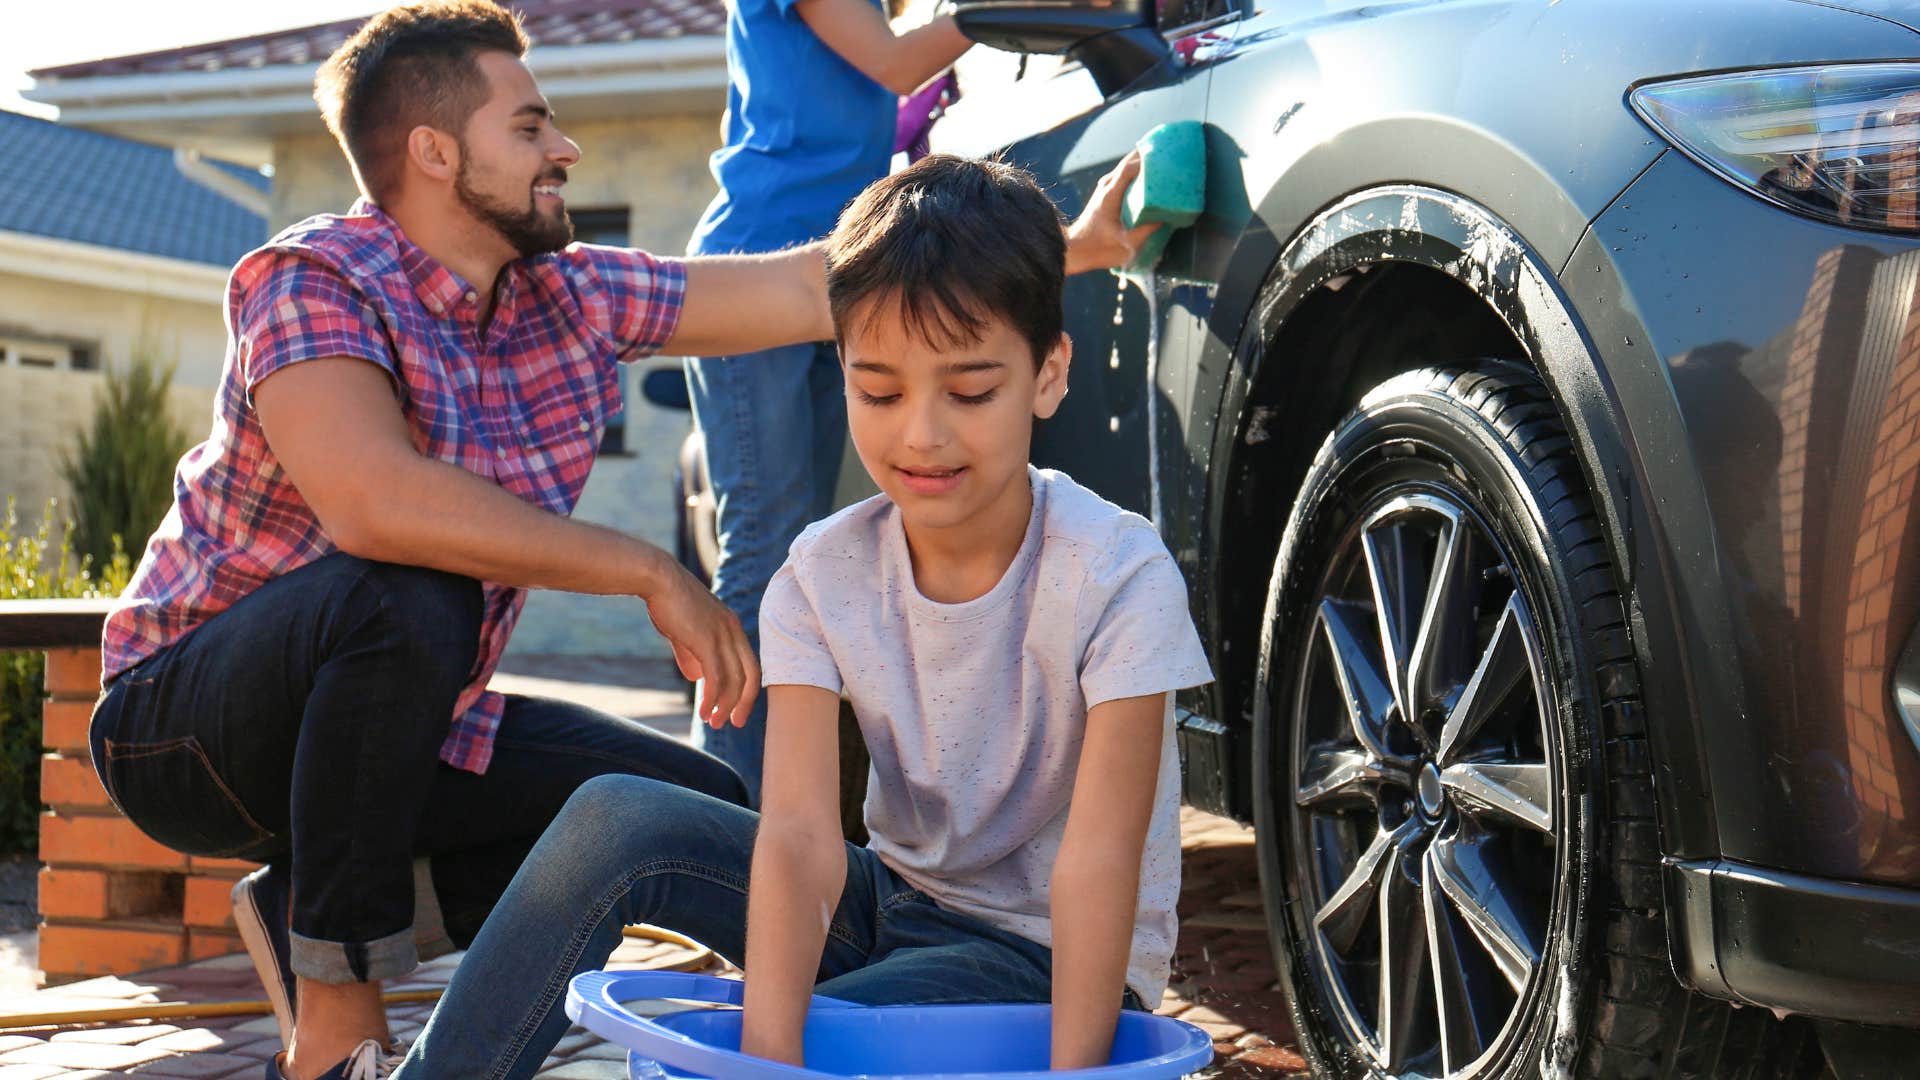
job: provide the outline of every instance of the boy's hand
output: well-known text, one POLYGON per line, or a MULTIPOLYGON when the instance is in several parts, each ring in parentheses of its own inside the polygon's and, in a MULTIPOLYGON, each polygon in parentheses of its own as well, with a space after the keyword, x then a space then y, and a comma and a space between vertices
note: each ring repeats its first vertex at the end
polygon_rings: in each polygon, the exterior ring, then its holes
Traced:
POLYGON ((1121 209, 1127 189, 1138 175, 1141 167, 1141 153, 1136 149, 1128 152, 1111 171, 1101 177, 1081 214, 1067 229, 1066 273, 1070 275, 1090 270, 1108 269, 1127 265, 1144 242, 1162 225, 1146 224, 1128 230, 1122 223, 1121 209))
POLYGON ((705 680, 696 716, 716 730, 729 722, 743 728, 759 691, 760 672, 753 650, 736 617, 678 563, 671 563, 665 573, 662 585, 646 598, 649 616, 657 630, 669 641, 681 673, 690 680, 705 680))

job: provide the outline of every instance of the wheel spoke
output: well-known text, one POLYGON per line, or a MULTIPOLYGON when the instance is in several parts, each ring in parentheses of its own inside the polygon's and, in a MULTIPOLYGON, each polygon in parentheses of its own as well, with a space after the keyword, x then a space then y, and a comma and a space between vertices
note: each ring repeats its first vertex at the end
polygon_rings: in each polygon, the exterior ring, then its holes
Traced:
POLYGON ((1346 879, 1315 915, 1315 924, 1335 952, 1343 955, 1350 951, 1370 912, 1377 890, 1383 865, 1395 844, 1397 834, 1381 830, 1360 856, 1346 879))
POLYGON ((1538 940, 1502 891, 1482 841, 1457 836, 1437 838, 1432 846, 1429 881, 1437 883, 1516 993, 1523 993, 1528 976, 1539 960, 1538 940))
POLYGON ((1411 715, 1409 696, 1408 661, 1425 591, 1414 583, 1415 559, 1405 528, 1390 524, 1382 528, 1365 531, 1362 538, 1367 571, 1374 602, 1388 685, 1404 723, 1411 715))
POLYGON ((1402 772, 1377 760, 1365 751, 1321 746, 1309 751, 1296 797, 1297 805, 1322 809, 1361 805, 1379 806, 1379 787, 1382 781, 1399 780, 1405 784, 1402 772))
POLYGON ((1551 779, 1549 766, 1544 763, 1499 763, 1465 762, 1449 766, 1441 772, 1441 782, 1466 812, 1514 822, 1544 833, 1552 833, 1551 779))
POLYGON ((1442 767, 1452 763, 1472 740, 1489 717, 1521 681, 1532 674, 1522 623, 1524 616, 1517 591, 1509 600, 1475 669, 1452 708, 1443 728, 1436 757, 1442 767))
POLYGON ((1347 708, 1350 727, 1357 743, 1377 760, 1389 757, 1380 735, 1392 700, 1391 691, 1382 673, 1379 659, 1367 645, 1363 629, 1370 617, 1361 604, 1326 599, 1320 605, 1320 619, 1335 675, 1347 708))
POLYGON ((1444 1070, 1449 1073, 1462 1069, 1484 1052, 1479 1019, 1463 965, 1455 928, 1437 879, 1434 849, 1431 845, 1424 858, 1424 879, 1426 884, 1422 891, 1444 1070))
POLYGON ((1449 516, 1439 538, 1419 626, 1409 659, 1408 716, 1415 723, 1425 716, 1427 705, 1441 701, 1467 673, 1463 670, 1471 654, 1478 569, 1475 563, 1471 530, 1456 516, 1449 516))
POLYGON ((1413 847, 1417 833, 1410 833, 1394 845, 1383 868, 1378 896, 1380 927, 1380 973, 1377 1027, 1385 1066, 1391 1072, 1399 1072, 1411 1057, 1415 1032, 1426 997, 1427 951, 1426 911, 1415 875, 1421 856, 1413 847))

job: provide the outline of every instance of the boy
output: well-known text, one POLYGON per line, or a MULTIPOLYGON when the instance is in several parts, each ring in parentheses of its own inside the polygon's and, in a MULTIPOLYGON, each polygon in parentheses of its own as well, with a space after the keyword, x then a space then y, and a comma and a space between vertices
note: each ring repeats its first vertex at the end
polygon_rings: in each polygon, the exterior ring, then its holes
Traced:
POLYGON ((761 605, 770 719, 764 816, 680 788, 634 777, 590 781, 570 800, 485 927, 399 1076, 530 1076, 567 1025, 557 1006, 570 976, 600 965, 629 921, 668 925, 746 964, 744 1051, 796 1064, 809 992, 870 1004, 1052 1000, 1055 1068, 1104 1064, 1120 1009, 1158 1003, 1173 943, 1180 857, 1170 692, 1210 680, 1179 575, 1150 523, 1027 461, 1033 418, 1052 415, 1065 393, 1070 343, 1060 327, 1064 247, 1056 211, 1029 176, 1013 167, 940 156, 873 185, 850 206, 828 244, 828 295, 847 371, 850 428, 857 452, 883 493, 811 527, 797 541, 761 605), (836 720, 842 691, 850 697, 873 757, 866 814, 872 846, 854 849, 840 838, 836 720))

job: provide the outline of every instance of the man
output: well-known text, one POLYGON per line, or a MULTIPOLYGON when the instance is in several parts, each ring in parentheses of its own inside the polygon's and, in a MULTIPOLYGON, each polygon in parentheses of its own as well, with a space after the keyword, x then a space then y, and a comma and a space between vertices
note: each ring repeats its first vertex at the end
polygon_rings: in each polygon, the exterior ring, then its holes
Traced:
MULTIPOLYGON (((315 94, 365 196, 346 214, 303 221, 237 264, 228 289, 229 346, 211 435, 181 461, 172 507, 105 628, 103 694, 92 723, 94 762, 114 800, 141 829, 179 850, 269 862, 235 889, 236 917, 289 1043, 270 1077, 373 1075, 391 1067, 379 983, 410 971, 422 945, 469 941, 530 847, 575 787, 598 773, 639 773, 743 802, 740 780, 715 760, 617 719, 558 703, 485 691, 529 587, 641 597, 686 675, 703 679, 699 716, 708 725, 743 722, 757 697, 758 666, 736 619, 655 546, 570 518, 617 391, 617 363, 656 353, 730 355, 831 335, 819 247, 765 256, 666 260, 627 250, 572 244, 562 191, 578 155, 521 60, 527 44, 515 17, 485 0, 446 0, 376 15, 321 68, 315 94)), ((1118 200, 1135 163, 1109 176, 1072 234, 1070 261, 1080 268, 1120 264, 1141 237, 1119 227, 1118 200)))

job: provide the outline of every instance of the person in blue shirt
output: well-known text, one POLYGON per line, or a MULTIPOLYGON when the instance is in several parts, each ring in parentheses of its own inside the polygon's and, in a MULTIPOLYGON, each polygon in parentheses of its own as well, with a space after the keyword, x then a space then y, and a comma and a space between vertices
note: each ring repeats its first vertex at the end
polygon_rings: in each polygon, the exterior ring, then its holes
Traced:
MULTIPOLYGON (((692 235, 690 255, 772 253, 824 237, 853 196, 887 173, 893 150, 898 99, 948 68, 969 46, 950 14, 897 34, 879 0, 731 0, 727 28, 729 87, 723 146, 710 161, 720 189, 692 235)), ((831 341, 738 355, 695 358, 686 363, 690 395, 717 500, 719 557, 712 587, 758 647, 758 608, 765 588, 803 527, 830 512, 846 436, 845 402, 840 365, 831 341)), ((736 769, 757 805, 764 741, 764 701, 741 727, 694 725, 697 743, 736 769)))

